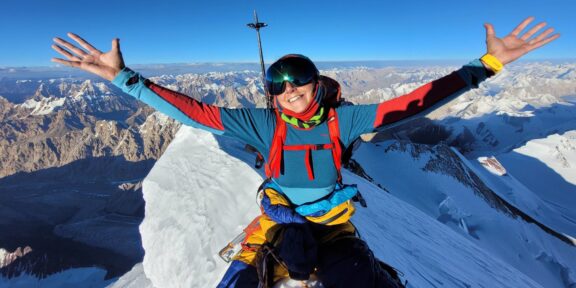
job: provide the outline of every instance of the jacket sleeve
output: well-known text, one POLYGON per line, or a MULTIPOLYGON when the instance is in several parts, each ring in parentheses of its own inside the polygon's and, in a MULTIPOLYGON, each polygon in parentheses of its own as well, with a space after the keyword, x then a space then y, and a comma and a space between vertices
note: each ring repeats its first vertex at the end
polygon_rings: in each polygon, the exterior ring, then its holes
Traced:
POLYGON ((405 95, 389 100, 383 102, 379 104, 367 105, 345 106, 339 114, 339 119, 346 118, 352 121, 342 121, 345 127, 341 127, 341 133, 344 143, 349 143, 354 140, 362 134, 372 132, 377 128, 385 126, 398 125, 417 116, 433 110, 449 102, 460 95, 478 86, 484 80, 493 75, 491 71, 486 70, 482 63, 477 59, 465 65, 461 68, 446 76, 428 83, 405 95))
POLYGON ((165 88, 154 83, 128 68, 124 68, 111 82, 125 92, 157 110, 186 125, 205 130, 218 135, 222 135, 238 139, 257 148, 261 153, 271 139, 274 122, 270 111, 266 109, 228 109, 206 104, 178 92, 165 88))

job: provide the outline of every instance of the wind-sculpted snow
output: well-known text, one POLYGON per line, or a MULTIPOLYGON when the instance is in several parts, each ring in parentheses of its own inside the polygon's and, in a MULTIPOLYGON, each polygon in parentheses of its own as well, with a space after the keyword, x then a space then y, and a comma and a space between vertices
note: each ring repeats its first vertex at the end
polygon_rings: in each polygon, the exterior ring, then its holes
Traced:
MULTIPOLYGON (((144 182, 143 189, 146 206, 146 216, 140 228, 145 253, 144 262, 144 271, 155 287, 214 287, 226 267, 225 263, 216 254, 260 212, 255 201, 255 191, 262 181, 261 176, 251 169, 249 165, 229 155, 220 149, 214 136, 206 132, 188 127, 183 127, 162 157, 156 164, 144 182)), ((243 145, 233 146, 229 143, 223 143, 230 149, 242 154, 243 145)))
MULTIPOLYGON (((258 214, 254 193, 262 179, 249 165, 235 158, 252 159, 237 142, 215 139, 211 134, 184 126, 145 180, 143 189, 146 202, 146 217, 140 228, 145 251, 144 272, 155 287, 215 287, 227 266, 217 255, 218 251, 258 214)), ((481 248, 476 244, 410 205, 403 202, 355 175, 345 172, 345 182, 358 184, 369 204, 369 208, 359 208, 354 220, 362 235, 380 258, 401 270, 409 281, 415 287, 542 287, 534 281, 481 248)))

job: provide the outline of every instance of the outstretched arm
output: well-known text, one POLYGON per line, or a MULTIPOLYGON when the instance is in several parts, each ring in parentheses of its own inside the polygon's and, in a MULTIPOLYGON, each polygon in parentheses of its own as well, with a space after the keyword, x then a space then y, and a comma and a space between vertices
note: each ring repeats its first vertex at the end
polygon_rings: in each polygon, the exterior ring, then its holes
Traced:
POLYGON ((187 125, 204 129, 217 134, 222 134, 224 129, 221 119, 220 108, 199 102, 185 95, 159 86, 147 80, 125 66, 119 44, 119 39, 113 39, 111 50, 107 52, 103 52, 97 49, 88 42, 76 34, 68 33, 67 35, 76 42, 81 48, 61 38, 54 38, 55 44, 51 47, 67 59, 53 58, 52 61, 92 73, 110 81, 128 94, 181 122, 187 125))
POLYGON ((139 74, 125 67, 118 39, 112 40, 111 50, 107 52, 100 51, 76 34, 68 33, 69 37, 75 41, 79 47, 61 38, 54 38, 55 43, 52 48, 66 58, 52 58, 53 62, 76 68, 92 73, 110 81, 128 94, 151 106, 157 110, 177 120, 186 125, 206 130, 215 134, 223 135, 235 138, 256 147, 262 152, 273 130, 271 119, 273 115, 262 109, 228 109, 206 104, 178 92, 157 85, 146 79, 139 74))
POLYGON ((513 62, 529 52, 545 45, 558 38, 560 34, 550 35, 555 29, 549 28, 535 37, 541 29, 547 26, 545 22, 540 23, 524 33, 522 32, 535 18, 529 17, 524 20, 506 36, 502 38, 496 37, 492 24, 485 24, 486 32, 486 53, 496 58, 496 63, 487 61, 490 59, 482 57, 480 62, 474 61, 466 65, 456 72, 427 84, 406 95, 381 103, 377 110, 377 116, 374 123, 374 128, 399 121, 431 108, 441 106, 470 89, 478 87, 479 83, 500 70, 501 66, 513 62))
MULTIPOLYGON (((346 127, 341 128, 341 137, 349 143, 362 134, 370 132, 376 128, 396 126, 441 106, 473 88, 477 87, 482 81, 500 71, 493 66, 495 62, 487 63, 483 62, 486 58, 482 57, 482 62, 479 58, 465 65, 460 69, 448 75, 424 85, 405 95, 374 105, 349 106, 348 108, 342 108, 339 114, 350 114, 342 117, 348 117, 354 120, 346 127)), ((495 66, 501 66, 513 62, 524 55, 557 39, 561 35, 557 34, 551 35, 555 29, 549 28, 538 34, 547 24, 541 23, 523 33, 523 30, 534 20, 533 16, 524 20, 506 36, 502 38, 496 37, 492 24, 485 24, 486 32, 486 51, 497 61, 495 66)), ((348 125, 342 121, 344 127, 348 125)))

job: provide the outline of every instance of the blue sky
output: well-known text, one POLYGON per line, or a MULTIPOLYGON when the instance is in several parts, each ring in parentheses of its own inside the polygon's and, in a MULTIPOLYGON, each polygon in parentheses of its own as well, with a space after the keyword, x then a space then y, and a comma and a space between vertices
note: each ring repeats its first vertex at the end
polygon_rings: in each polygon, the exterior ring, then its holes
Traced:
POLYGON ((36 0, 5 0, 1 2, 0 33, 0 66, 51 66, 50 58, 57 55, 50 48, 53 36, 64 36, 69 31, 77 33, 102 50, 108 50, 112 37, 120 37, 126 64, 209 62, 258 62, 256 33, 245 25, 252 21, 252 12, 256 7, 261 21, 270 25, 261 31, 265 60, 269 62, 287 53, 302 53, 317 61, 367 60, 471 59, 481 56, 485 51, 483 22, 494 23, 498 36, 504 36, 527 16, 536 16, 536 21, 546 21, 562 34, 561 38, 525 58, 532 59, 559 58, 576 58, 576 0, 472 1, 434 1, 334 0, 330 1, 298 0, 283 1, 269 0, 136 1, 36 0))

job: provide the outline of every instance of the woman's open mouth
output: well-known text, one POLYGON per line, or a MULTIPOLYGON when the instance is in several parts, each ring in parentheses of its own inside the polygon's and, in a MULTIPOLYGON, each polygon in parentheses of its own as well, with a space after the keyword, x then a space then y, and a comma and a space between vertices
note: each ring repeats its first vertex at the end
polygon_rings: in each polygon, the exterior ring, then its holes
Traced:
POLYGON ((292 97, 289 99, 288 100, 289 103, 291 103, 295 101, 296 101, 304 95, 298 95, 293 97, 292 97))

